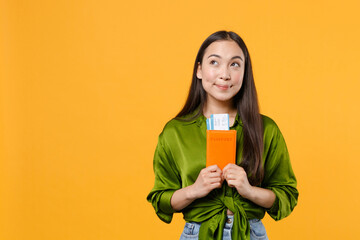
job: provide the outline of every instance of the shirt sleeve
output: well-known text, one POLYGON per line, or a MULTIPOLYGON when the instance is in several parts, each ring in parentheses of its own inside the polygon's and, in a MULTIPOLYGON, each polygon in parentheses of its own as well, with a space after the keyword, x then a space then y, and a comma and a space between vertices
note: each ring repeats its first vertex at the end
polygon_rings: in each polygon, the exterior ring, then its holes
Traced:
POLYGON ((155 183, 153 188, 147 197, 147 200, 151 203, 154 208, 157 215, 161 220, 167 223, 171 222, 174 212, 176 212, 172 207, 170 201, 172 196, 175 191, 181 188, 181 182, 179 173, 172 157, 171 153, 167 147, 165 142, 163 138, 163 134, 160 134, 154 156, 153 163, 153 168, 155 175, 155 183))
POLYGON ((298 198, 297 181, 292 168, 286 144, 282 134, 276 125, 270 140, 264 137, 265 146, 264 151, 265 159, 265 163, 264 167, 265 171, 262 187, 272 190, 276 196, 275 202, 271 208, 266 210, 273 219, 278 220, 285 218, 292 212, 297 203, 298 198))

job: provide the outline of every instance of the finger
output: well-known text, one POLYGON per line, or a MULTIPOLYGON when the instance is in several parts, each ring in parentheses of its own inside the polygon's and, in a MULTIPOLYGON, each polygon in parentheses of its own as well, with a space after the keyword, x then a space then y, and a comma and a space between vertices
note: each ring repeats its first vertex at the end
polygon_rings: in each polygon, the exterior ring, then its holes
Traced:
POLYGON ((223 172, 227 172, 239 166, 236 165, 231 163, 230 163, 228 164, 223 168, 223 172))
POLYGON ((230 163, 224 168, 224 172, 225 170, 227 171, 231 171, 229 170, 234 171, 244 171, 244 170, 241 166, 234 164, 230 164, 230 163))
POLYGON ((220 177, 220 179, 222 174, 218 172, 210 172, 208 175, 209 179, 210 178, 220 177))
POLYGON ((220 171, 222 170, 216 165, 212 165, 206 168, 206 169, 212 172, 215 171, 221 170, 220 171))
POLYGON ((220 183, 221 182, 221 178, 219 177, 215 178, 211 178, 210 180, 210 184, 216 183, 220 183))
POLYGON ((224 173, 224 177, 225 179, 229 179, 230 174, 232 176, 236 175, 236 172, 235 172, 230 169, 229 169, 225 172, 224 173))
POLYGON ((237 187, 242 186, 242 183, 235 179, 229 179, 231 180, 226 180, 227 184, 232 187, 239 186, 237 187))
POLYGON ((238 167, 238 165, 232 163, 228 163, 225 167, 225 168, 229 168, 238 167))
POLYGON ((217 183, 212 183, 211 186, 212 189, 217 188, 221 188, 221 183, 219 182, 215 182, 217 183))
POLYGON ((216 168, 214 171, 215 172, 223 173, 222 172, 222 170, 216 165, 215 164, 216 168))
POLYGON ((221 178, 221 185, 223 183, 225 179, 222 177, 221 178))
POLYGON ((244 174, 244 173, 246 174, 245 170, 241 167, 236 165, 236 167, 232 167, 227 169, 226 172, 226 174, 230 174, 234 175, 235 173, 235 175, 244 174))
POLYGON ((230 174, 227 174, 225 179, 227 180, 231 180, 234 179, 234 175, 230 174))
POLYGON ((224 179, 229 179, 229 175, 231 175, 232 174, 230 170, 228 169, 224 174, 224 179))
POLYGON ((229 170, 230 169, 225 167, 222 172, 224 176, 227 174, 228 174, 229 170))
POLYGON ((222 173, 222 169, 218 167, 217 172, 222 173))
POLYGON ((241 179, 238 175, 234 174, 228 174, 226 179, 227 181, 232 180, 240 180, 241 179))
POLYGON ((221 172, 213 171, 206 171, 206 170, 202 172, 202 176, 206 178, 219 177, 221 177, 222 172, 221 174, 221 172))
POLYGON ((232 180, 228 181, 227 182, 228 186, 230 187, 234 187, 233 182, 232 180))
POLYGON ((223 172, 227 171, 227 170, 230 166, 229 167, 230 164, 231 163, 227 164, 223 169, 223 172))

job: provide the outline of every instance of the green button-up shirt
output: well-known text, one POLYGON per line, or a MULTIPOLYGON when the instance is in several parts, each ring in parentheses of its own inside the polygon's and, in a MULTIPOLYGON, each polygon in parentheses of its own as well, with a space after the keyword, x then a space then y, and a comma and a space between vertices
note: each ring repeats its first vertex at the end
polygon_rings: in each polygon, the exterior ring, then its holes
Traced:
MULTIPOLYGON (((297 182, 292 169, 285 141, 276 123, 268 117, 262 115, 264 134, 264 149, 263 154, 264 178, 259 187, 272 190, 276 194, 276 199, 272 207, 268 209, 261 207, 239 195, 235 188, 230 188, 225 181, 221 189, 215 189, 205 197, 196 200, 182 210, 185 221, 202 222, 198 239, 222 239, 222 232, 226 219, 227 208, 234 212, 234 224, 232 232, 232 239, 250 239, 250 227, 247 219, 262 219, 266 211, 274 220, 279 220, 289 215, 297 204, 298 192, 296 188, 297 182)), ((191 121, 182 121, 173 119, 167 123, 158 139, 158 143, 155 151, 153 164, 155 176, 155 185, 146 199, 152 204, 158 217, 166 223, 170 223, 175 210, 171 207, 170 200, 175 191, 193 184, 196 180, 199 173, 206 165, 206 118, 202 115, 191 121)), ((237 130, 237 152, 236 162, 240 165, 241 157, 242 133, 243 126, 238 114, 231 129, 237 130)))

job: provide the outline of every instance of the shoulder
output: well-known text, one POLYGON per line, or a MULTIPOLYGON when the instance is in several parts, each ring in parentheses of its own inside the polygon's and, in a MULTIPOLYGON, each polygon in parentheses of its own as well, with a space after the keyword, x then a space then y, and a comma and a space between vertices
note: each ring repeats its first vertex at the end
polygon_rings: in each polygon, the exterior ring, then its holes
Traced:
POLYGON ((275 121, 271 118, 265 115, 261 115, 263 123, 264 136, 267 137, 271 137, 281 135, 281 132, 278 126, 275 121))
POLYGON ((261 114, 262 120, 263 121, 263 125, 264 129, 270 128, 273 129, 278 129, 278 127, 276 123, 273 119, 268 116, 261 114))
POLYGON ((193 120, 187 121, 186 119, 182 118, 173 118, 167 122, 161 132, 159 137, 166 141, 166 139, 174 139, 174 137, 188 134, 189 132, 196 131, 198 125, 200 120, 199 118, 193 120))
POLYGON ((169 120, 165 125, 162 131, 162 133, 166 133, 178 130, 185 127, 185 126, 190 124, 190 122, 187 122, 180 119, 172 118, 174 119, 169 120))
POLYGON ((183 130, 195 127, 200 124, 201 124, 202 121, 205 121, 205 119, 203 115, 202 114, 198 114, 195 110, 194 112, 188 114, 181 117, 177 117, 173 118, 166 123, 163 129, 163 132, 171 132, 177 130, 183 130))

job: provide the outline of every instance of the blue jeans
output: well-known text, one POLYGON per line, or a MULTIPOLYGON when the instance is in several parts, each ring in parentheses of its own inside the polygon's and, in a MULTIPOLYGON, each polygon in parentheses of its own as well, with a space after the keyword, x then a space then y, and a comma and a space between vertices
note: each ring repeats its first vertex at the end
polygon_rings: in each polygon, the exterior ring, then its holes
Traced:
MULTIPOLYGON (((253 240, 268 240, 268 239, 265 228, 260 219, 251 219, 249 220, 250 228, 250 239, 253 240)), ((194 240, 198 239, 198 236, 201 223, 195 222, 186 222, 185 225, 184 229, 181 235, 180 240, 194 240)), ((233 219, 234 220, 232 215, 228 215, 223 231, 223 240, 231 240, 231 235, 233 223, 233 219)))

